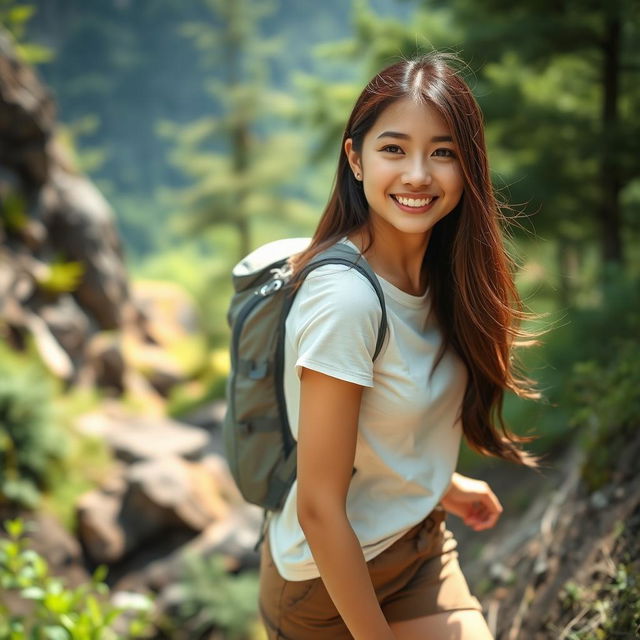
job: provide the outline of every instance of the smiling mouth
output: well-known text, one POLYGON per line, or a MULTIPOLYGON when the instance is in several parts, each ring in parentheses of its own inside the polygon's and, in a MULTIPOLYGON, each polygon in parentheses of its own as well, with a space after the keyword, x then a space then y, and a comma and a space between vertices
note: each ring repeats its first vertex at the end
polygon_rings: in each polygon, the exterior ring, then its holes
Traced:
POLYGON ((411 198, 392 194, 391 198, 403 208, 419 210, 424 209, 433 203, 439 196, 434 196, 419 198, 411 198))

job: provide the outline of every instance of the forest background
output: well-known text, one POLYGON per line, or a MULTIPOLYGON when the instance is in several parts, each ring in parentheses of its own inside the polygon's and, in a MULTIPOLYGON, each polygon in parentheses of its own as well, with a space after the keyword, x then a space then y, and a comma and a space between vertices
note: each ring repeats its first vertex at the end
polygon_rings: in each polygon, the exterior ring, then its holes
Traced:
MULTIPOLYGON (((526 371, 544 391, 542 403, 506 398, 506 418, 516 431, 540 436, 531 446, 554 463, 572 443, 581 442, 585 448, 600 448, 622 430, 637 426, 638 391, 640 240, 640 119, 640 8, 633 1, 459 0, 326 0, 320 2, 283 0, 165 0, 90 2, 79 0, 36 0, 26 3, 1 0, 0 21, 14 34, 22 53, 56 95, 60 135, 81 170, 92 178, 115 210, 132 280, 168 280, 186 288, 198 305, 201 332, 196 343, 186 346, 194 374, 188 385, 173 391, 167 410, 177 416, 223 394, 228 336, 225 314, 231 291, 229 273, 236 260, 261 243, 278 238, 311 234, 331 188, 342 128, 359 89, 374 72, 395 60, 435 48, 458 53, 467 65, 462 70, 484 111, 493 182, 508 207, 508 244, 519 264, 517 283, 528 308, 542 316, 534 327, 551 329, 538 348, 521 353, 526 371)), ((464 451, 461 469, 480 475, 496 465, 464 451)), ((526 502, 528 488, 510 498, 514 504, 526 502)), ((595 489, 605 481, 595 470, 589 480, 595 489)))
MULTIPOLYGON (((545 3, 537 0, 514 5, 500 0, 440 2, 433 1, 322 2, 178 0, 91 2, 44 0, 30 3, 36 13, 26 24, 24 39, 47 50, 34 53, 34 62, 56 96, 64 135, 74 147, 79 166, 90 175, 114 207, 133 277, 173 279, 186 287, 199 302, 209 347, 225 347, 228 334, 223 318, 230 291, 229 270, 236 260, 264 241, 311 233, 330 192, 342 127, 359 88, 381 65, 433 48, 457 52, 468 65, 463 71, 484 110, 493 179, 502 199, 514 206, 504 213, 515 222, 510 228, 513 251, 520 261, 519 286, 532 311, 552 314, 542 326, 569 326, 563 319, 573 309, 598 308, 607 292, 638 273, 640 185, 637 154, 640 125, 636 116, 639 100, 638 6, 629 1, 545 3)), ((567 419, 560 406, 556 418, 516 420, 560 434, 567 419)), ((543 360, 540 376, 555 375, 543 360)), ((595 334, 587 343, 603 344, 595 334)), ((577 334, 574 326, 561 335, 577 334)))
MULTIPOLYGON (((27 26, 26 39, 47 49, 51 55, 37 65, 44 80, 53 88, 66 134, 74 141, 80 167, 94 179, 115 209, 133 275, 176 278, 197 295, 225 299, 224 290, 210 284, 225 279, 234 260, 263 241, 311 231, 328 197, 341 129, 359 86, 383 64, 433 48, 459 52, 469 66, 464 70, 484 110, 496 187, 526 218, 519 218, 524 230, 513 235, 526 256, 536 250, 535 263, 548 269, 542 278, 529 263, 523 270, 536 287, 537 309, 561 309, 599 296, 598 280, 607 262, 637 270, 640 192, 637 157, 638 51, 633 45, 638 35, 631 3, 619 2, 606 9, 579 2, 559 5, 530 2, 513 7, 507 2, 323 2, 255 2, 175 1, 86 3, 56 0, 30 3, 37 10, 27 26)), ((203 314, 214 343, 224 335, 218 311, 203 314)))

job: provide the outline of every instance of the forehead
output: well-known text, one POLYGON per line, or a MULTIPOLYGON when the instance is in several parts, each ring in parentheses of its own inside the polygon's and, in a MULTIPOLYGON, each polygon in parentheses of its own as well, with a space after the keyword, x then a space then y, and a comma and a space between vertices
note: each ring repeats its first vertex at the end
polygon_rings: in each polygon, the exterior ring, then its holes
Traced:
POLYGON ((396 101, 384 109, 377 119, 369 132, 368 137, 375 138, 381 133, 388 130, 405 133, 413 138, 430 137, 452 134, 445 120, 432 105, 419 103, 409 98, 403 98, 396 101))

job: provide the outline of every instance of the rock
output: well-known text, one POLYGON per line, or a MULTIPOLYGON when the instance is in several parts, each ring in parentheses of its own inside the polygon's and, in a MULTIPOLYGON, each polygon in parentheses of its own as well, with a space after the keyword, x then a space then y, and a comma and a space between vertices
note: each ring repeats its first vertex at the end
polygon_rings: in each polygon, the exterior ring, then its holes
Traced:
MULTIPOLYGON (((14 348, 24 348, 31 333, 45 364, 54 374, 69 383, 75 382, 77 370, 82 361, 85 343, 96 329, 112 330, 122 327, 126 317, 133 317, 121 244, 116 230, 113 212, 96 187, 78 172, 65 148, 55 137, 55 105, 50 93, 40 81, 35 72, 16 55, 14 39, 0 26, 0 206, 11 213, 0 226, 0 261, 3 273, 0 279, 0 321, 6 328, 7 339, 14 348), (83 270, 78 287, 67 294, 43 290, 38 284, 50 278, 52 261, 61 255, 63 260, 79 262, 83 270)), ((113 344, 99 352, 98 366, 90 381, 122 393, 125 379, 121 355, 113 344)))
POLYGON ((140 341, 138 337, 131 333, 124 335, 123 345, 125 360, 130 367, 143 375, 158 392, 164 396, 168 395, 172 387, 186 380, 186 374, 175 359, 166 349, 155 344, 140 341))
POLYGON ((63 293, 54 303, 46 304, 38 309, 38 314, 44 320, 52 334, 70 357, 77 364, 82 358, 89 335, 90 328, 88 319, 77 304, 72 295, 63 293))
POLYGON ((43 512, 38 514, 35 523, 35 532, 29 536, 31 541, 30 546, 33 550, 45 557, 55 571, 75 566, 80 567, 82 563, 82 550, 78 541, 61 525, 59 521, 50 514, 43 512))
POLYGON ((139 313, 134 330, 126 332, 124 342, 125 359, 128 365, 145 376, 159 393, 166 397, 174 386, 184 383, 188 378, 190 373, 202 365, 206 346, 194 344, 195 336, 200 323, 194 301, 184 289, 176 284, 164 282, 143 281, 134 283, 132 293, 135 306, 139 313))
POLYGON ((147 334, 155 344, 167 346, 188 335, 192 335, 198 331, 200 323, 195 303, 191 296, 180 286, 175 283, 151 281, 136 281, 132 286, 132 295, 137 307, 145 317, 145 330, 147 334))
POLYGON ((92 383, 102 389, 108 390, 120 396, 125 390, 125 365, 122 353, 120 336, 113 332, 101 332, 91 337, 85 348, 85 359, 81 376, 83 383, 88 386, 92 383))
POLYGON ((260 533, 263 516, 263 511, 257 506, 246 504, 242 507, 234 510, 233 517, 228 519, 228 524, 232 525, 231 529, 223 529, 215 523, 211 525, 200 535, 187 545, 189 551, 207 556, 211 554, 218 554, 227 558, 227 569, 234 572, 242 568, 257 568, 259 564, 259 552, 254 549, 260 533))
POLYGON ((15 53, 12 39, 5 30, 0 29, 0 142, 0 164, 15 168, 31 182, 40 186, 46 181, 49 164, 49 159, 45 151, 46 142, 54 126, 55 106, 51 94, 41 83, 31 68, 19 61, 15 53))
POLYGON ((122 558, 128 549, 127 541, 125 532, 119 523, 119 519, 122 500, 127 488, 123 468, 114 471, 109 483, 101 488, 89 492, 80 497, 76 505, 78 535, 89 557, 96 563, 113 563, 122 558))
POLYGON ((130 512, 133 518, 147 522, 159 522, 161 528, 175 526, 186 527, 200 532, 211 523, 227 516, 229 508, 222 498, 214 476, 202 465, 188 462, 176 457, 162 457, 131 465, 126 476, 130 487, 123 506, 123 518, 130 512), (147 509, 130 508, 129 504, 147 509))
POLYGON ((223 422, 226 409, 226 402, 223 400, 216 400, 200 406, 195 410, 180 417, 181 420, 188 424, 211 430, 217 429, 221 427, 223 422))
POLYGON ((190 459, 199 459, 207 451, 209 435, 202 430, 168 418, 145 415, 141 416, 132 413, 116 400, 106 400, 95 410, 84 414, 76 418, 75 425, 78 430, 89 435, 103 438, 117 450, 123 449, 123 457, 128 461, 133 462, 158 457, 173 455, 190 459), (131 434, 131 439, 127 439, 126 434, 131 434))
POLYGON ((81 307, 91 314, 99 327, 106 330, 120 328, 123 322, 123 309, 129 302, 128 286, 120 241, 115 228, 113 212, 102 195, 92 183, 82 176, 69 173, 54 163, 50 173, 51 184, 58 192, 60 208, 46 211, 44 221, 49 230, 49 238, 55 250, 63 252, 68 259, 81 263, 84 271, 75 295, 81 307))
POLYGON ((498 562, 493 562, 489 568, 489 577, 495 582, 506 584, 510 584, 514 581, 515 577, 513 570, 502 563, 498 562))
POLYGON ((608 506, 610 501, 604 490, 600 490, 594 492, 591 496, 589 502, 590 506, 597 510, 601 510, 608 506))
POLYGON ((140 406, 144 406, 145 415, 150 418, 164 418, 166 414, 166 401, 143 375, 129 367, 125 369, 124 383, 127 390, 131 397, 135 397, 140 406))
POLYGON ((188 459, 196 459, 200 457, 207 445, 208 435, 201 430, 167 419, 161 420, 142 417, 131 419, 127 425, 122 425, 119 429, 112 431, 107 435, 107 439, 119 457, 126 460, 133 461, 172 455, 182 456, 188 459))
POLYGON ((226 518, 212 523, 199 535, 166 557, 150 563, 139 577, 140 582, 158 593, 178 582, 182 573, 186 556, 195 554, 204 557, 214 553, 221 556, 228 571, 235 571, 241 568, 256 568, 259 563, 259 553, 253 550, 259 535, 262 518, 262 509, 245 503, 242 507, 234 508, 226 518))
POLYGON ((67 381, 72 378, 74 371, 73 363, 67 354, 55 338, 42 318, 29 311, 25 310, 24 315, 26 326, 30 332, 34 339, 34 343, 43 362, 52 373, 59 378, 67 381))
POLYGON ((116 563, 142 546, 174 529, 187 529, 194 532, 203 531, 213 523, 226 520, 230 510, 217 485, 216 478, 204 465, 193 463, 174 457, 163 457, 136 463, 127 468, 118 467, 107 484, 82 496, 77 505, 78 533, 87 552, 93 562, 116 563))
POLYGON ((217 453, 208 453, 202 460, 202 464, 212 476, 215 480, 217 486, 222 495, 228 503, 241 507, 246 505, 246 502, 242 496, 232 476, 226 459, 221 455, 217 453))

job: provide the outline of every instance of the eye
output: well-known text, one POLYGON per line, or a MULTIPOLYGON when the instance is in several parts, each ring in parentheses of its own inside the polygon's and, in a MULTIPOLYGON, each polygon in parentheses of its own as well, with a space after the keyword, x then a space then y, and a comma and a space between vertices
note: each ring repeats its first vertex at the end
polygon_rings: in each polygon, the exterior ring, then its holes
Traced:
POLYGON ((386 145, 379 151, 388 152, 394 154, 398 154, 403 152, 401 148, 399 146, 395 145, 386 145))
POLYGON ((448 148, 439 148, 434 151, 433 155, 439 157, 445 157, 454 158, 456 157, 455 153, 452 149, 448 148))

